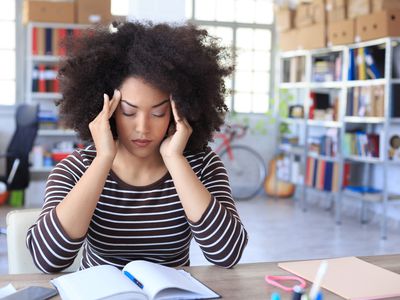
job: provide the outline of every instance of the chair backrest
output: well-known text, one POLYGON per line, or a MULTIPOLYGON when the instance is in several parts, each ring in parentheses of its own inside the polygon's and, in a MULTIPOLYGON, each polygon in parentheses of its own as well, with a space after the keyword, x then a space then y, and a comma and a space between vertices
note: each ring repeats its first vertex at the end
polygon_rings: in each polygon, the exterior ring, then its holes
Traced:
POLYGON ((33 147, 37 134, 39 123, 38 119, 39 109, 39 105, 23 104, 17 107, 15 119, 16 121, 16 128, 7 149, 7 153, 13 155, 7 159, 6 167, 7 171, 7 178, 12 169, 15 157, 20 158, 20 163, 14 177, 13 181, 8 186, 9 189, 25 189, 29 184, 30 179, 29 164, 29 154, 33 147))
MULTIPOLYGON (((7 238, 8 260, 8 270, 9 274, 39 273, 42 273, 35 265, 29 251, 26 246, 26 237, 29 227, 35 223, 40 213, 41 209, 22 209, 20 210, 14 210, 9 212, 6 217, 7 227, 7 238)), ((82 247, 73 264, 63 272, 72 272, 78 270, 82 255, 82 247)))

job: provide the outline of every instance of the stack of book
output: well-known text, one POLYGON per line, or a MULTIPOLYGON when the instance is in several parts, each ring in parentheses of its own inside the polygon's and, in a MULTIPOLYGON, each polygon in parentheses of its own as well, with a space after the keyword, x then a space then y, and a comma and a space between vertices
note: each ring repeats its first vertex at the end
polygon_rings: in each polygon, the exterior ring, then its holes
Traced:
POLYGON ((350 49, 349 58, 350 68, 349 66, 348 80, 357 80, 376 79, 383 78, 384 72, 384 58, 385 56, 384 49, 380 49, 376 47, 362 47, 360 48, 350 49))
POLYGON ((32 92, 55 92, 55 93, 59 92, 59 82, 57 78, 58 70, 58 66, 52 65, 39 64, 35 65, 32 74, 32 92))
POLYGON ((384 96, 385 94, 383 85, 374 86, 356 87, 350 89, 348 94, 348 98, 346 112, 347 116, 376 117, 384 117, 384 96))

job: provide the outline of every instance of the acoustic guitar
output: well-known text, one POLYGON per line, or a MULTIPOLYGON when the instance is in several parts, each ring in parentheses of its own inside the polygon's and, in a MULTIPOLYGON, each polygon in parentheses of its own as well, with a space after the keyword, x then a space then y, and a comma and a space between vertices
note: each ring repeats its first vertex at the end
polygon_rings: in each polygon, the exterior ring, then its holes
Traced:
POLYGON ((267 195, 274 197, 284 198, 288 198, 294 195, 295 189, 295 185, 286 181, 278 180, 276 175, 277 161, 283 158, 283 155, 278 155, 269 161, 268 174, 264 183, 264 189, 267 195))

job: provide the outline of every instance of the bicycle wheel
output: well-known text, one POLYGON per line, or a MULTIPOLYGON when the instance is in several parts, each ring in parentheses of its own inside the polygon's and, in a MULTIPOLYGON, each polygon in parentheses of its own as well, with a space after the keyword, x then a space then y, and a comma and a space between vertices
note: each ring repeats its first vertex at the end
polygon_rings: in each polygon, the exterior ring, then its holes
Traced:
POLYGON ((266 168, 262 158, 255 150, 243 145, 232 145, 231 149, 233 156, 231 160, 226 149, 221 152, 220 157, 227 171, 232 191, 232 195, 234 199, 243 200, 249 199, 255 196, 259 192, 263 185, 266 174, 266 168))

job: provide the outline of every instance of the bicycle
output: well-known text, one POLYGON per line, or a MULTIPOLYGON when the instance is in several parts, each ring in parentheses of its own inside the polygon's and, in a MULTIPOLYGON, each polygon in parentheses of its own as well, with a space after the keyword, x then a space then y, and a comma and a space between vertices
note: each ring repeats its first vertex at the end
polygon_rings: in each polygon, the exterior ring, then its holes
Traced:
POLYGON ((233 198, 240 200, 247 200, 257 195, 263 186, 264 181, 266 174, 266 167, 262 158, 257 152, 248 146, 244 145, 232 145, 232 142, 245 136, 249 127, 247 126, 236 124, 229 126, 225 126, 223 131, 214 133, 214 139, 221 139, 222 141, 214 151, 218 154, 224 164, 229 177, 233 198))

